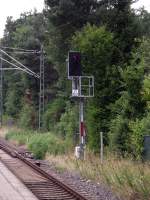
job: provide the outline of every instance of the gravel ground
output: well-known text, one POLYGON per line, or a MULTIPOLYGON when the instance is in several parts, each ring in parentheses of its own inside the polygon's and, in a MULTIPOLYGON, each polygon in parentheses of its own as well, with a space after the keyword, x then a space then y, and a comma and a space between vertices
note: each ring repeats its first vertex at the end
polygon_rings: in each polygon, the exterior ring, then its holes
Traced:
POLYGON ((47 172, 58 178, 58 179, 62 181, 66 184, 78 191, 82 194, 87 196, 89 200, 122 200, 118 198, 111 192, 111 190, 102 184, 101 183, 97 184, 89 180, 87 180, 81 177, 80 174, 73 172, 61 171, 61 172, 57 170, 54 166, 47 161, 40 161, 41 165, 41 168, 45 170, 47 172))
MULTIPOLYGON (((76 172, 69 172, 66 170, 59 170, 53 165, 55 164, 48 162, 50 161, 42 160, 37 160, 31 159, 34 163, 40 164, 40 167, 44 170, 51 175, 55 177, 70 187, 71 187, 86 197, 87 197, 88 200, 123 200, 115 196, 112 191, 108 187, 101 183, 96 183, 90 180, 87 180, 80 176, 80 174, 76 172)), ((22 146, 22 147, 18 148, 24 152, 25 150, 26 152, 26 146, 22 146)), ((31 153, 29 152, 30 153, 26 156, 30 159, 30 158, 31 153)))

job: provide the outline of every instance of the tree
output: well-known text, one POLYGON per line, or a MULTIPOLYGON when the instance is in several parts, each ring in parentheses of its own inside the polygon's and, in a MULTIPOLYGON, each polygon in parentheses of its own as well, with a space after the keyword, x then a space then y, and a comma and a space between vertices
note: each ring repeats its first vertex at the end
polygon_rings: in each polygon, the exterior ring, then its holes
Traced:
POLYGON ((112 108, 112 119, 110 125, 110 133, 109 131, 110 139, 110 143, 112 148, 116 150, 116 149, 124 154, 126 152, 130 153, 132 148, 131 149, 130 142, 130 136, 132 131, 131 128, 130 123, 138 119, 138 121, 143 117, 145 113, 146 103, 145 99, 143 97, 142 93, 143 83, 144 77, 145 67, 142 54, 138 55, 138 51, 137 49, 133 56, 134 58, 131 63, 131 65, 127 66, 126 67, 122 72, 122 76, 124 84, 124 91, 122 91, 122 95, 121 96, 115 103, 112 108))
MULTIPOLYGON (((36 50, 40 51, 41 43, 47 45, 46 40, 47 42, 47 36, 45 32, 46 30, 46 26, 44 17, 42 13, 37 13, 36 11, 33 13, 25 13, 21 15, 19 19, 15 20, 8 18, 5 31, 4 37, 2 40, 2 45, 15 48, 28 49, 36 50)), ((33 104, 36 110, 39 102, 38 96, 39 94, 39 82, 36 78, 32 77, 25 73, 21 73, 20 71, 14 71, 10 73, 5 73, 5 85, 7 89, 6 94, 7 94, 6 101, 6 105, 5 103, 7 113, 10 114, 11 109, 13 110, 16 108, 14 115, 16 112, 19 116, 21 102, 20 101, 25 96, 25 91, 29 88, 32 98, 33 104), (16 101, 11 98, 12 96, 19 101, 17 110, 16 106, 16 101), (20 84, 20 87, 15 86, 20 84), (21 91, 21 96, 20 94, 21 91)), ((9 54, 10 54, 26 66, 27 66, 33 71, 39 75, 40 58, 40 54, 18 54, 13 50, 9 50, 9 54)), ((47 94, 47 100, 53 91, 49 89, 52 88, 52 84, 56 81, 58 77, 58 73, 54 68, 52 62, 45 57, 45 87, 47 94)))
POLYGON ((141 8, 141 9, 137 11, 136 19, 138 24, 139 24, 139 33, 141 36, 141 37, 145 36, 143 37, 149 38, 150 34, 150 13, 143 8, 141 8))
POLYGON ((88 115, 87 120, 87 126, 89 133, 89 142, 91 148, 98 149, 99 143, 98 139, 99 137, 99 132, 102 131, 105 133, 105 143, 108 143, 107 139, 107 135, 111 114, 110 105, 115 102, 118 97, 119 93, 118 91, 120 86, 120 76, 116 67, 112 63, 113 55, 115 47, 113 43, 113 35, 109 32, 103 27, 99 27, 88 25, 80 32, 77 32, 73 39, 73 45, 74 49, 79 50, 82 54, 85 59, 83 59, 83 68, 84 74, 89 75, 94 75, 95 79, 95 95, 94 99, 89 102, 87 114, 88 115))
POLYGON ((46 15, 48 19, 50 28, 50 33, 52 40, 51 39, 52 47, 53 51, 55 51, 54 59, 56 59, 58 63, 59 61, 59 68, 60 73, 64 70, 63 66, 62 65, 64 62, 66 58, 67 53, 70 48, 70 41, 73 35, 76 31, 81 29, 87 22, 93 21, 93 18, 95 14, 95 10, 97 9, 98 5, 98 1, 96 0, 80 0, 82 1, 74 0, 45 0, 45 2, 48 7, 48 12, 46 12, 46 15), (61 70, 60 68, 63 68, 63 70, 61 70))
POLYGON ((138 47, 139 43, 136 39, 140 37, 141 36, 139 31, 140 27, 138 21, 137 22, 137 17, 134 10, 130 8, 132 7, 131 6, 135 1, 133 0, 108 0, 104 1, 105 8, 102 14, 99 14, 102 19, 102 22, 107 25, 109 31, 113 32, 114 34, 114 40, 117 48, 114 57, 114 64, 118 63, 122 65, 125 63, 129 64, 131 59, 132 59, 132 55, 131 53, 134 48, 138 47))

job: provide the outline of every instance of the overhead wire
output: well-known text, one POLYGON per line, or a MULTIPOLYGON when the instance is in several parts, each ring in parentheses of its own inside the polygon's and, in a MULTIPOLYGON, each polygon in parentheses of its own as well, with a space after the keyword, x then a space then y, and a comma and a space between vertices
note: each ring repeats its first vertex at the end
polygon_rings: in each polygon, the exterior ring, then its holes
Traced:
POLYGON ((25 70, 30 72, 30 74, 31 74, 37 78, 39 78, 41 77, 27 67, 17 60, 4 51, 5 50, 0 49, 1 53, 5 54, 7 56, 18 64, 25 69, 27 69, 25 70))
POLYGON ((1 46, 0 48, 3 49, 15 50, 20 51, 27 52, 36 53, 40 53, 40 51, 34 50, 33 50, 29 49, 31 50, 27 49, 19 48, 9 47, 1 46))
POLYGON ((1 57, 0 58, 1 59, 5 62, 9 64, 14 67, 16 68, 3 68, 0 70, 5 70, 14 69, 18 69, 22 71, 26 72, 31 75, 33 76, 33 74, 32 74, 26 70, 21 68, 22 67, 17 66, 16 64, 12 63, 9 61, 1 57))
POLYGON ((16 64, 12 63, 9 61, 1 57, 0 58, 0 59, 14 67, 16 68, 3 68, 0 70, 7 70, 11 69, 9 70, 13 69, 11 70, 15 69, 13 70, 18 69, 27 73, 28 73, 28 74, 33 76, 33 74, 32 74, 26 70, 21 68, 22 67, 17 66, 16 64))
POLYGON ((13 54, 34 54, 32 55, 40 54, 40 52, 36 52, 35 54, 35 52, 31 52, 19 51, 5 51, 5 52, 13 54))

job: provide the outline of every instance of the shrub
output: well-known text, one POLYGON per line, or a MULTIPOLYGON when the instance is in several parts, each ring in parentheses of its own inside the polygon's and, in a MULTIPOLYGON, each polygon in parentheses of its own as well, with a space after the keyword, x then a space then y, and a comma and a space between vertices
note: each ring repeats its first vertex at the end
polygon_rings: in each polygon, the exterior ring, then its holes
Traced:
POLYGON ((65 139, 69 141, 72 141, 73 137, 73 136, 77 131, 78 133, 78 126, 79 128, 78 121, 78 112, 79 112, 77 107, 76 105, 72 105, 68 102, 67 102, 65 110, 65 112, 61 115, 60 120, 57 124, 55 130, 56 134, 57 134, 65 139))
POLYGON ((29 142, 28 145, 29 148, 38 159, 43 159, 45 157, 46 153, 53 154, 53 155, 64 154, 66 149, 65 148, 67 147, 64 142, 57 138, 53 135, 49 133, 45 134, 35 134, 29 142))
POLYGON ((35 156, 35 157, 39 159, 43 159, 45 157, 46 153, 52 154, 54 155, 63 154, 70 150, 70 145, 68 142, 61 139, 50 133, 41 133, 30 131, 11 131, 7 133, 6 138, 6 139, 11 140, 17 141, 19 145, 22 144, 26 144, 31 151, 35 156))
POLYGON ((34 106, 24 103, 20 113, 19 115, 18 124, 21 128, 33 128, 37 127, 37 113, 34 108, 34 106))
POLYGON ((55 99, 53 102, 48 105, 45 113, 43 119, 43 124, 45 125, 43 125, 46 130, 52 130, 55 126, 56 124, 59 120, 61 115, 64 111, 65 103, 64 99, 55 99))
POLYGON ((136 119, 136 120, 131 122, 130 124, 131 134, 130 141, 131 139, 131 149, 134 156, 138 159, 140 159, 143 151, 143 140, 145 135, 150 135, 150 122, 149 124, 150 118, 150 113, 148 113, 144 118, 140 120, 141 119, 136 119))
POLYGON ((100 141, 99 135, 100 129, 99 119, 101 111, 100 112, 100 108, 99 108, 95 105, 93 104, 95 103, 91 102, 88 105, 88 107, 86 111, 86 121, 88 136, 87 134, 88 138, 88 144, 89 148, 95 152, 99 151, 100 141))
POLYGON ((47 140, 44 139, 46 138, 41 136, 43 135, 38 135, 38 137, 35 136, 31 138, 31 139, 28 144, 29 151, 30 150, 31 150, 37 159, 42 159, 44 158, 46 153, 48 149, 48 144, 47 140))
POLYGON ((129 132, 129 128, 128 126, 129 120, 124 118, 120 115, 119 114, 116 118, 111 121, 110 130, 109 135, 110 147, 112 150, 117 150, 119 152, 124 153, 129 150, 128 145, 129 132))

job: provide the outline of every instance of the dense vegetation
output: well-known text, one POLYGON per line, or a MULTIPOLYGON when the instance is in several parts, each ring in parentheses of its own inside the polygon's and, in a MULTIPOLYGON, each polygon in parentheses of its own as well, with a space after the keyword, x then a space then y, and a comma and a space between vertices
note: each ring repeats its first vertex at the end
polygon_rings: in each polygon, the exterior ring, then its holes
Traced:
POLYGON ((26 145, 28 148, 34 155, 37 159, 44 159, 46 155, 47 152, 47 154, 60 155, 65 154, 70 148, 71 147, 67 145, 66 141, 63 141, 49 132, 45 133, 41 133, 34 131, 35 132, 31 131, 24 130, 26 131, 18 130, 12 130, 8 132, 6 136, 6 139, 14 141, 18 142, 17 143, 17 145, 26 145))
MULTIPOLYGON (((84 57, 82 61, 84 74, 89 75, 94 75, 95 79, 95 97, 87 101, 85 114, 86 118, 87 134, 87 145, 95 152, 99 152, 99 132, 103 130, 105 145, 125 156, 126 153, 131 154, 136 158, 140 158, 143 150, 143 135, 150 135, 150 128, 149 124, 150 114, 150 85, 149 68, 150 62, 149 58, 150 34, 150 14, 143 8, 137 11, 130 8, 134 0, 99 0, 45 0, 46 8, 42 13, 33 12, 22 14, 19 19, 15 20, 9 16, 7 20, 4 36, 1 40, 1 45, 17 48, 40 50, 40 45, 43 44, 45 52, 45 101, 46 99, 45 112, 43 118, 43 129, 50 131, 66 142, 75 144, 77 142, 75 133, 78 133, 78 111, 77 104, 69 99, 70 93, 70 83, 67 79, 66 64, 67 53, 71 49, 80 51, 84 57)), ((38 101, 39 83, 35 78, 31 77, 26 74, 16 71, 5 73, 4 80, 4 108, 5 114, 14 118, 17 122, 19 126, 25 128, 36 129, 38 120, 38 101)), ((9 53, 18 59, 37 73, 39 73, 39 55, 17 54, 13 50, 9 53)))

